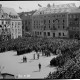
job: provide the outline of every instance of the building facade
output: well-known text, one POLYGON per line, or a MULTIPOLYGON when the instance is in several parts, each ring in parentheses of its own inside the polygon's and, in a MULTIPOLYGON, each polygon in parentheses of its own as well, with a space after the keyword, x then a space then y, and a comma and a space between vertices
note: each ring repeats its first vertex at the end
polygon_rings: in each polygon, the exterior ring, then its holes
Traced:
POLYGON ((80 9, 75 6, 76 5, 72 3, 70 4, 55 5, 51 6, 49 5, 46 7, 41 8, 34 13, 32 17, 32 29, 33 35, 43 37, 71 37, 73 31, 73 33, 75 33, 71 28, 71 26, 74 27, 70 24, 72 23, 76 24, 74 26, 76 29, 76 34, 78 37, 77 33, 79 33, 80 31, 80 27, 79 29, 80 25, 79 26, 80 22, 80 19, 76 20, 78 21, 71 20, 74 19, 69 17, 73 15, 73 14, 78 15, 77 17, 79 18, 80 13, 80 9))
POLYGON ((22 37, 22 21, 19 16, 13 8, 10 8, 2 7, 1 3, 0 6, 0 35, 4 41, 5 38, 6 40, 10 39, 14 39, 20 37, 18 36, 22 37))
POLYGON ((25 35, 28 31, 30 33, 32 30, 32 16, 35 12, 37 10, 33 10, 35 11, 25 12, 19 13, 20 18, 22 19, 22 23, 23 35, 25 35))
POLYGON ((72 38, 80 38, 80 11, 78 12, 78 11, 73 13, 69 13, 68 19, 69 21, 69 37, 72 38))

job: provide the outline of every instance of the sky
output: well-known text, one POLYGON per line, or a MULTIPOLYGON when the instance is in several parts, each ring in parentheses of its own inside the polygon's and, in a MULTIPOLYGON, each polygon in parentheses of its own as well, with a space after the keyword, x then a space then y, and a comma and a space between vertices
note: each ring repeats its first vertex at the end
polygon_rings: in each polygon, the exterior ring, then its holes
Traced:
POLYGON ((27 12, 33 10, 35 10, 41 8, 37 5, 39 4, 43 7, 46 7, 48 3, 49 4, 53 5, 54 2, 55 5, 64 4, 71 3, 75 3, 75 4, 77 7, 80 6, 80 1, 0 1, 0 5, 1 3, 3 7, 14 8, 17 13, 22 12, 27 12), (18 8, 21 7, 23 9, 18 8))

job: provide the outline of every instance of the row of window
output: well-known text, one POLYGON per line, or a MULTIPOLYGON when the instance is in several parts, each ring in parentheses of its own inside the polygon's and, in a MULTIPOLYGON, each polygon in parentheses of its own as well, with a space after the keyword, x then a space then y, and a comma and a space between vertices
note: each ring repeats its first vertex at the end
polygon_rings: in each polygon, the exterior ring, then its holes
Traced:
POLYGON ((31 23, 31 21, 27 21, 26 19, 25 24, 26 26, 26 24, 30 25, 31 23))
MULTIPOLYGON (((15 15, 16 16, 10 15, 9 16, 11 18, 17 19, 19 17, 15 15)), ((2 15, 1 18, 4 18, 6 16, 4 15, 2 15)), ((9 15, 6 15, 7 16, 9 15)))
POLYGON ((41 32, 39 32, 35 31, 35 35, 42 35, 41 32))
POLYGON ((21 25, 21 22, 12 22, 12 25, 21 25))
POLYGON ((72 15, 73 14, 69 15, 69 18, 79 18, 79 15, 74 14, 72 15))
POLYGON ((53 15, 51 14, 49 15, 44 15, 35 17, 34 15, 33 19, 38 18, 49 18, 52 17, 50 18, 55 17, 65 17, 67 15, 63 14, 58 14, 54 15, 53 13, 53 15))
POLYGON ((59 28, 64 29, 65 29, 65 25, 60 25, 62 26, 58 25, 57 24, 57 28, 54 24, 52 28, 49 24, 49 26, 43 26, 45 27, 39 26, 34 26, 34 29, 45 29, 43 30, 50 29, 54 29, 52 30, 57 29, 61 29, 59 28))
POLYGON ((16 16, 10 15, 9 16, 10 18, 17 19, 19 17, 15 15, 16 16))
POLYGON ((51 22, 56 23, 54 22, 62 23, 60 24, 67 22, 64 20, 60 20, 57 19, 53 20, 47 20, 49 21, 45 20, 41 22, 39 21, 34 21, 34 25, 37 24, 41 25, 39 24, 41 23, 45 24, 48 23, 53 23, 51 22))
MULTIPOLYGON (((44 36, 50 36, 51 35, 50 32, 44 32, 44 36)), ((35 35, 41 35, 43 33, 36 31, 35 30, 35 35)), ((60 31, 58 34, 59 38, 60 36, 65 36, 65 34, 63 32, 62 35, 61 35, 60 31)), ((55 37, 55 33, 53 33, 53 37, 55 37)))

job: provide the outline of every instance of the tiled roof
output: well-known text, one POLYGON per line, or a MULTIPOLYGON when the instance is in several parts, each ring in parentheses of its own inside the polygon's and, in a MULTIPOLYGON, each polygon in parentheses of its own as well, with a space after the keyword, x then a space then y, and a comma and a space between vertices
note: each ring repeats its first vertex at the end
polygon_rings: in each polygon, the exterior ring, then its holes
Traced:
POLYGON ((2 7, 3 12, 11 15, 18 15, 16 11, 12 8, 10 8, 2 7))
POLYGON ((43 7, 36 11, 33 15, 48 14, 53 13, 61 13, 70 12, 68 13, 76 12, 80 12, 80 9, 76 7, 74 3, 71 3, 69 4, 56 5, 48 7, 43 7))

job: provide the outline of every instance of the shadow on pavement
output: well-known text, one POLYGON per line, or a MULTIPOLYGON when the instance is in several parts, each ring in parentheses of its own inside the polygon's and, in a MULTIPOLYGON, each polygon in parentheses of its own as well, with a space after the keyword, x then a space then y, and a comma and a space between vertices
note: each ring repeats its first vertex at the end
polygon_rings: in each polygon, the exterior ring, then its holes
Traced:
POLYGON ((20 63, 28 63, 26 62, 17 62, 20 63))
POLYGON ((35 71, 32 72, 39 72, 39 70, 35 71))

